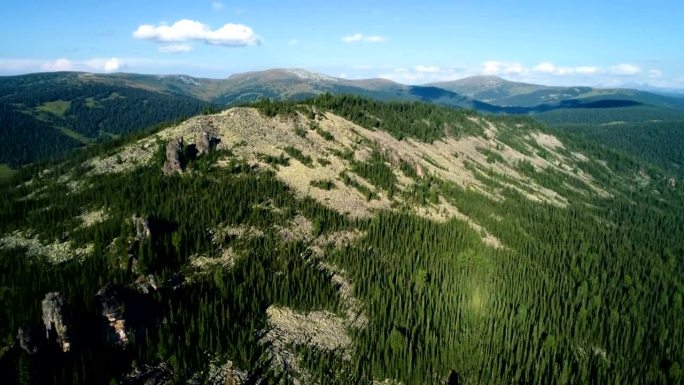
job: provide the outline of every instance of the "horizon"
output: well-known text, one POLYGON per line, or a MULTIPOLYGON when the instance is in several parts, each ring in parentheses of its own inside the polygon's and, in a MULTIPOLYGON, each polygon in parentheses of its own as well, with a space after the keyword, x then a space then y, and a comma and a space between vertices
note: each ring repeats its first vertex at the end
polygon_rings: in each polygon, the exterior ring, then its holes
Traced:
POLYGON ((190 4, 180 1, 139 3, 128 0, 104 4, 93 4, 84 0, 71 0, 61 4, 41 0, 30 2, 10 0, 6 6, 5 38, 0 43, 0 75, 15 75, 39 72, 72 71, 99 73, 131 73, 157 75, 184 75, 203 78, 224 79, 234 74, 278 68, 297 68, 351 80, 380 78, 411 85, 462 79, 472 76, 496 76, 510 81, 557 86, 582 86, 672 91, 684 89, 684 55, 676 42, 684 30, 679 20, 684 17, 684 7, 675 1, 663 0, 652 2, 629 1, 619 5, 594 3, 584 0, 570 4, 535 1, 491 1, 449 3, 440 1, 428 1, 420 5, 404 2, 374 1, 369 3, 355 0, 341 4, 319 3, 311 0, 292 5, 269 1, 206 1, 190 4))
MULTIPOLYGON (((219 81, 228 79, 233 76, 251 73, 260 73, 274 71, 305 71, 315 75, 321 75, 339 80, 356 81, 384 80, 397 84, 407 86, 440 86, 436 83, 445 83, 453 81, 459 81, 477 78, 488 78, 501 80, 512 83, 525 84, 547 87, 585 87, 585 85, 553 85, 525 82, 508 79, 502 76, 494 75, 472 75, 461 78, 441 81, 433 81, 425 83, 408 83, 380 77, 356 78, 357 79, 342 78, 320 72, 313 71, 302 68, 267 68, 269 69, 247 71, 238 73, 231 74, 225 77, 197 76, 181 73, 170 73, 166 74, 150 73, 128 72, 124 71, 114 72, 99 72, 74 70, 54 71, 30 72, 12 75, 6 75, 0 74, 0 78, 3 77, 43 74, 73 73, 105 76, 116 75, 137 75, 157 77, 182 77, 186 76, 194 79, 219 81)), ((674 96, 684 96, 684 89, 675 89, 654 87, 646 84, 642 85, 635 84, 618 87, 588 86, 597 89, 628 89, 674 96)))

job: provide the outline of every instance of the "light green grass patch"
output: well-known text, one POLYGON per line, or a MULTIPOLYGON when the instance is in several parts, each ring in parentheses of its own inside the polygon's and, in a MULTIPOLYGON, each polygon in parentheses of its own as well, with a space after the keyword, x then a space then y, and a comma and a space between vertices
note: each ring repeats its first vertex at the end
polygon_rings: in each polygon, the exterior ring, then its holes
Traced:
POLYGON ((103 108, 101 104, 94 98, 93 97, 90 97, 86 98, 86 107, 90 108, 88 109, 103 108))
POLYGON ((120 99, 125 99, 125 97, 116 92, 112 92, 107 98, 101 100, 104 101, 114 101, 120 99))
POLYGON ((78 141, 83 144, 88 144, 92 143, 92 139, 85 136, 69 128, 63 127, 58 127, 58 129, 61 133, 78 141))
POLYGON ((44 103, 36 108, 37 111, 51 114, 62 117, 69 109, 71 105, 71 101, 58 100, 44 103))

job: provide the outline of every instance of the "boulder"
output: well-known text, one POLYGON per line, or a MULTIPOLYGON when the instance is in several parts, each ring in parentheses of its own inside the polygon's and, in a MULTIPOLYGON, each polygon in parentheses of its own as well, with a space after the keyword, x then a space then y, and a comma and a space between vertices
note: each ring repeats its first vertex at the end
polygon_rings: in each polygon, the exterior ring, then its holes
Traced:
POLYGON ((62 294, 57 292, 51 292, 46 294, 45 298, 42 302, 42 317, 46 332, 46 337, 49 342, 55 341, 60 347, 63 352, 67 352, 71 349, 70 334, 70 322, 68 316, 67 305, 62 294))
POLYGON ((162 169, 165 175, 170 175, 176 173, 182 173, 184 165, 184 145, 183 138, 181 137, 179 138, 170 140, 166 147, 166 160, 164 165, 162 169))

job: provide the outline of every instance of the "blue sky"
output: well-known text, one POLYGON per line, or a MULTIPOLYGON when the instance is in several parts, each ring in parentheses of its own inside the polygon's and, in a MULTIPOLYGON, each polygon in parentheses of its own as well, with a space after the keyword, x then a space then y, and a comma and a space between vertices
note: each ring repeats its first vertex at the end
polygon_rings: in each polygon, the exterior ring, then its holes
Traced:
POLYGON ((523 0, 433 1, 290 1, 274 0, 248 1, 212 0, 179 1, 125 0, 96 1, 74 0, 3 0, 3 21, 0 25, 0 75, 43 71, 66 70, 176 74, 221 78, 240 72, 273 68, 302 68, 348 78, 384 77, 403 83, 417 84, 481 74, 497 75, 508 79, 561 85, 632 86, 645 84, 670 88, 684 88, 684 6, 681 0, 619 1, 596 0, 534 1, 523 0))

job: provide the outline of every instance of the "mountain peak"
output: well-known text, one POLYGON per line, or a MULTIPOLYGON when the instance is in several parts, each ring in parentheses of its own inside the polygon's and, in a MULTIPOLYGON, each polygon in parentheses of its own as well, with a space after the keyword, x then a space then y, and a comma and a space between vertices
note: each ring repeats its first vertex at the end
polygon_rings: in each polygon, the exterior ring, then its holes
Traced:
POLYGON ((234 80, 244 80, 258 78, 273 80, 280 79, 288 79, 295 78, 299 80, 333 82, 339 81, 339 79, 328 75, 299 68, 278 68, 274 69, 270 69, 261 71, 252 71, 230 75, 229 79, 234 80))

